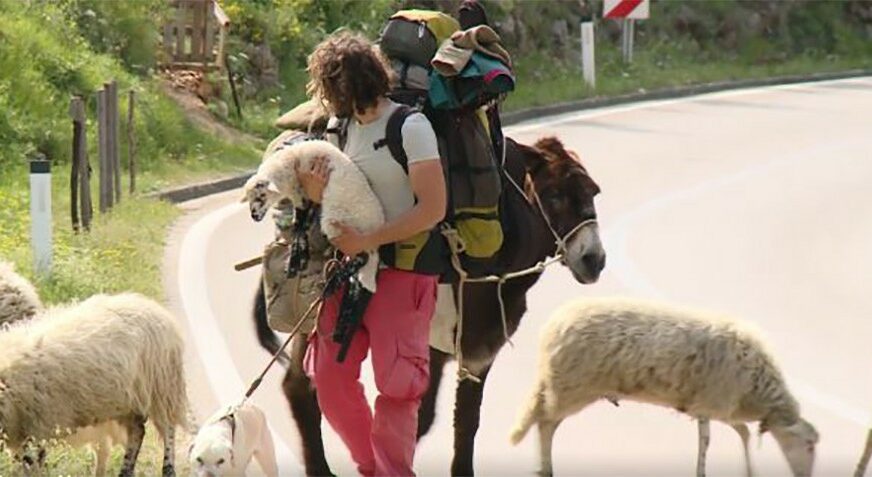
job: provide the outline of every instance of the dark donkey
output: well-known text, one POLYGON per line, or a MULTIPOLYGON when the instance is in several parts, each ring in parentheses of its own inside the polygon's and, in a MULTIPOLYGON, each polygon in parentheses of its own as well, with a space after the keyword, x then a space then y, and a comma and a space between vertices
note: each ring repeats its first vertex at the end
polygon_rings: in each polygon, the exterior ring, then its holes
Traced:
MULTIPOLYGON (((605 253, 598 235, 594 198, 600 190, 574 153, 566 150, 557 138, 543 138, 531 147, 507 140, 506 170, 512 181, 506 181, 503 197, 505 242, 495 261, 495 269, 510 271, 525 270, 558 253, 577 281, 586 284, 596 282, 605 263, 605 253)), ((454 457, 451 468, 452 475, 473 475, 474 438, 479 426, 483 390, 489 370, 505 340, 496 283, 467 283, 464 289, 464 315, 462 341, 463 365, 481 381, 464 380, 458 385, 455 403, 454 426, 454 457)), ((292 345, 290 361, 283 383, 283 389, 302 437, 305 466, 307 475, 332 475, 325 458, 320 426, 321 417, 314 391, 302 370, 302 360, 306 344, 306 336, 299 336, 292 345)), ((540 278, 539 272, 506 281, 502 286, 507 332, 513 335, 526 311, 526 293, 540 278)), ((434 422, 436 397, 445 366, 453 357, 431 347, 431 383, 419 412, 419 437, 427 433, 434 422)), ((254 316, 261 344, 273 353, 278 347, 277 338, 267 326, 261 288, 258 293, 254 316)))

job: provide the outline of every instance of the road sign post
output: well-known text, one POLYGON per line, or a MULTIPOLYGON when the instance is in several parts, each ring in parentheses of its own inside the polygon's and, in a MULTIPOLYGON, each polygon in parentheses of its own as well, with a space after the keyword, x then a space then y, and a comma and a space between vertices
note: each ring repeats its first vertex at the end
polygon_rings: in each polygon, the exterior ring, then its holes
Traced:
POLYGON ((604 0, 603 18, 622 19, 622 53, 623 61, 628 64, 632 62, 633 54, 634 33, 635 21, 636 20, 649 18, 650 9, 649 0, 604 0))
POLYGON ((581 42, 582 58, 583 78, 586 83, 594 89, 596 85, 595 72, 595 39, 593 22, 588 21, 581 23, 581 42))

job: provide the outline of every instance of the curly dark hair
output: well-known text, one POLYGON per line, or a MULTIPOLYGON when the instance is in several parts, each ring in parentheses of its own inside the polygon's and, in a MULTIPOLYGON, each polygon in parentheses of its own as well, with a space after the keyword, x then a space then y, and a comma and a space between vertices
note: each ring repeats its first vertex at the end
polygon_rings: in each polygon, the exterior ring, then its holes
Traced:
POLYGON ((377 104, 378 100, 390 91, 394 76, 387 60, 373 43, 361 35, 347 31, 334 34, 321 42, 309 56, 307 68, 310 79, 307 85, 307 91, 312 97, 320 99, 331 113, 344 118, 351 117, 354 112, 362 113, 367 109, 377 104))

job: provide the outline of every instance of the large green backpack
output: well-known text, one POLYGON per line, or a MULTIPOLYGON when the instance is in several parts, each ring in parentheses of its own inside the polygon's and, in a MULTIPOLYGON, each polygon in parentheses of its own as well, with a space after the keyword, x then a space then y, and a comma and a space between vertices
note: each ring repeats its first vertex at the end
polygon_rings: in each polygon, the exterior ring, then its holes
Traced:
MULTIPOLYGON (((473 276, 487 273, 487 261, 497 253, 504 241, 499 216, 499 203, 502 186, 501 173, 486 121, 478 108, 435 109, 429 101, 429 85, 417 85, 410 80, 416 70, 425 69, 428 75, 432 69, 429 64, 440 44, 448 39, 460 27, 455 19, 441 12, 422 10, 405 10, 395 13, 387 23, 380 37, 379 46, 390 60, 400 79, 398 87, 391 95, 392 99, 408 106, 397 109, 386 128, 386 142, 395 160, 407 169, 401 131, 403 122, 407 116, 420 110, 429 119, 437 136, 448 193, 448 208, 444 225, 455 229, 463 247, 459 257, 465 270, 473 276)), ((439 231, 430 231, 402 242, 385 247, 380 254, 388 264, 399 268, 425 272, 442 267, 440 273, 449 271, 445 239, 439 231)))

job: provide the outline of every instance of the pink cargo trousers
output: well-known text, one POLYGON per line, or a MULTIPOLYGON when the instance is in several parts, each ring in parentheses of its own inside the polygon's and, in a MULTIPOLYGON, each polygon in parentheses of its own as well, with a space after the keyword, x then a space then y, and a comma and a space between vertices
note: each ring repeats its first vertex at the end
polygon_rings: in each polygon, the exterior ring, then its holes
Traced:
POLYGON ((316 386, 319 405, 325 418, 345 443, 362 476, 412 476, 419 406, 429 384, 429 327, 436 303, 437 277, 418 274, 389 268, 379 271, 376 292, 371 299, 343 363, 337 363, 336 357, 340 347, 332 338, 341 301, 341 292, 324 301, 317 328, 310 339, 304 367, 316 386), (372 362, 378 394, 373 411, 368 405, 362 385, 359 381, 361 365, 371 349, 372 362))

